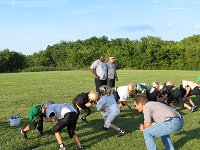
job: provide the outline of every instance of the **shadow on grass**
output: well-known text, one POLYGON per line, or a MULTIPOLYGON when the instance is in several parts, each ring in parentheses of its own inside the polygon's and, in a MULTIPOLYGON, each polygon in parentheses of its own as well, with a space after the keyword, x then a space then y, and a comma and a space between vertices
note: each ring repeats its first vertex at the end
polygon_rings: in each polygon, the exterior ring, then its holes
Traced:
MULTIPOLYGON (((90 131, 85 132, 78 134, 78 136, 83 138, 83 140, 81 140, 81 142, 85 148, 87 148, 91 147, 95 144, 111 137, 115 137, 117 132, 115 130, 111 129, 107 130, 109 131, 104 131, 100 130, 103 126, 104 124, 103 119, 94 119, 85 124, 83 124, 77 127, 77 131, 80 130, 87 128, 90 128, 90 131)), ((126 134, 124 136, 129 133, 131 133, 138 129, 139 125, 143 120, 143 115, 137 112, 137 110, 129 111, 131 110, 123 110, 120 114, 112 123, 124 130, 125 130, 126 134)), ((121 138, 123 139, 123 137, 118 137, 121 138)), ((93 115, 95 114, 90 114, 93 115)))
MULTIPOLYGON (((175 149, 181 149, 185 144, 191 140, 196 139, 200 139, 200 128, 197 128, 192 130, 186 131, 181 131, 176 134, 177 135, 184 135, 184 136, 174 143, 175 149)), ((195 149, 195 147, 191 147, 191 149, 195 149)), ((199 122, 200 124, 200 121, 199 122)))

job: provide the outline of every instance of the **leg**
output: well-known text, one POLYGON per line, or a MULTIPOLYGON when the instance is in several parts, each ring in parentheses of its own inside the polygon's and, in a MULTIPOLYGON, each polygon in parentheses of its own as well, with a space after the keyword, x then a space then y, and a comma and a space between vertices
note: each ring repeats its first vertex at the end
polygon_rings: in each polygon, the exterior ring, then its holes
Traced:
MULTIPOLYGON (((173 145, 171 141, 170 140, 167 135, 169 135, 181 129, 183 125, 183 119, 176 118, 168 121, 156 124, 148 128, 144 129, 143 133, 144 135, 145 142, 148 150, 157 150, 156 142, 155 141, 155 137, 162 137, 163 144, 165 144, 165 147, 173 147, 173 145)), ((167 150, 169 150, 168 148, 167 150)))
POLYGON ((165 136, 161 136, 162 143, 164 144, 165 148, 165 150, 174 150, 174 147, 172 141, 170 137, 170 135, 163 135, 165 136))

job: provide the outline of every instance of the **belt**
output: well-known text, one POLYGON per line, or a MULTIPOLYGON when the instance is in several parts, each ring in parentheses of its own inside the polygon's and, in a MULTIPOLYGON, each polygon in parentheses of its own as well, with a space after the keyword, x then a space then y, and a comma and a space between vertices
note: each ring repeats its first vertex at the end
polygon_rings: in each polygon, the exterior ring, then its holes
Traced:
POLYGON ((179 118, 180 119, 184 118, 181 116, 179 117, 167 117, 165 121, 166 121, 179 118))

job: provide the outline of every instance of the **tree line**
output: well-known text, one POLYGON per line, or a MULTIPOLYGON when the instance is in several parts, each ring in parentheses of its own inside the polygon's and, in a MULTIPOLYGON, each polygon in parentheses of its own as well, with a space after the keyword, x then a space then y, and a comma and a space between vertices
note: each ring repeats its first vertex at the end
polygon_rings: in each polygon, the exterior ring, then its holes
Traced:
POLYGON ((21 53, 15 52, 8 49, 2 50, 0 52, 0 72, 7 72, 30 71, 46 71, 82 69, 86 69, 97 59, 100 53, 105 53, 107 57, 112 56, 116 57, 116 61, 119 69, 132 69, 167 70, 200 70, 200 35, 195 35, 185 38, 179 42, 171 41, 165 41, 160 38, 151 36, 143 37, 138 40, 131 40, 127 38, 119 38, 110 40, 105 36, 99 37, 101 38, 94 37, 84 40, 78 40, 73 42, 69 41, 62 41, 58 43, 51 46, 50 45, 44 50, 38 52, 31 55, 24 55, 21 53))

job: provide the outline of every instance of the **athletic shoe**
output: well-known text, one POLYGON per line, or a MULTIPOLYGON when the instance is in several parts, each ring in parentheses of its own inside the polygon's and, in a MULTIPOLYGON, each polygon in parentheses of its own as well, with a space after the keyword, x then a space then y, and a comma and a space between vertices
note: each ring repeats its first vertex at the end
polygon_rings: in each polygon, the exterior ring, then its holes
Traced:
POLYGON ((76 150, 85 150, 83 149, 85 148, 81 147, 76 146, 76 150))
POLYGON ((66 147, 60 147, 59 150, 66 150, 66 147))
POLYGON ((59 150, 66 150, 66 146, 65 148, 63 144, 62 144, 60 145, 59 146, 59 150))
POLYGON ((126 132, 121 129, 120 128, 117 132, 117 136, 120 137, 118 136, 123 136, 125 133, 126 132))
POLYGON ((192 106, 191 107, 190 111, 193 112, 194 112, 194 108, 196 107, 192 106))
POLYGON ((27 139, 28 138, 26 132, 22 130, 21 129, 21 134, 23 138, 27 139))
POLYGON ((87 119, 82 117, 80 118, 82 122, 87 123, 89 122, 86 120, 87 119))

